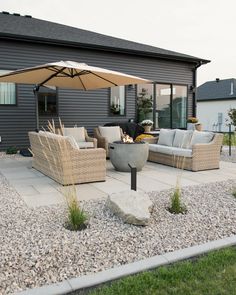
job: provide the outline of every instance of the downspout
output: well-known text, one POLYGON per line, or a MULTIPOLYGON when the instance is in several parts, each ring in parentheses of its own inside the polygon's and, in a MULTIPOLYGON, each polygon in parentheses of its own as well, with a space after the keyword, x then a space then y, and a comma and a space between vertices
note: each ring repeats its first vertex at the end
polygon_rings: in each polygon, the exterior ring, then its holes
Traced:
POLYGON ((197 69, 203 64, 201 60, 200 62, 195 65, 193 69, 193 85, 192 102, 192 113, 193 117, 196 117, 196 112, 197 114, 196 110, 197 106, 196 100, 197 84, 197 69))

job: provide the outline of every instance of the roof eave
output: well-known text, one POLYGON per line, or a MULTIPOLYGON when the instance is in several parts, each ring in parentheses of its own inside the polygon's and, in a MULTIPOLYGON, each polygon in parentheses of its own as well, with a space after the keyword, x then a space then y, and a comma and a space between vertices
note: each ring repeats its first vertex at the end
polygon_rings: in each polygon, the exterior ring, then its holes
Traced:
POLYGON ((230 100, 236 100, 236 96, 232 97, 220 98, 209 98, 201 99, 197 99, 197 102, 210 101, 219 101, 223 100, 221 101, 230 100))
POLYGON ((114 52, 125 53, 135 55, 152 57, 156 57, 164 59, 169 59, 177 61, 183 61, 192 63, 201 64, 200 65, 209 63, 211 61, 209 60, 202 59, 198 58, 186 57, 181 57, 172 55, 164 54, 158 54, 150 52, 138 51, 132 50, 113 47, 89 44, 80 43, 76 42, 64 42, 60 40, 56 40, 47 38, 35 37, 34 38, 25 36, 21 36, 12 34, 0 33, 0 38, 8 39, 13 40, 18 40, 26 42, 35 42, 40 43, 57 45, 64 46, 77 47, 91 49, 114 52))

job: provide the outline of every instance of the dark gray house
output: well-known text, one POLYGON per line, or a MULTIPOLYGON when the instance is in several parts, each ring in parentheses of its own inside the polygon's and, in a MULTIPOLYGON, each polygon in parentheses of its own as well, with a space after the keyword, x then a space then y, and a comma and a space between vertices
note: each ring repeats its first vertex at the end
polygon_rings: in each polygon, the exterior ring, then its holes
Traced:
MULTIPOLYGON (((137 99, 144 90, 146 97, 152 100, 152 107, 148 116, 154 120, 155 127, 186 128, 186 118, 195 114, 195 103, 196 71, 198 67, 210 61, 159 48, 112 37, 92 32, 33 18, 27 15, 23 16, 1 12, 0 17, 0 73, 50 62, 64 60, 73 60, 91 65, 119 71, 129 74, 152 80, 154 84, 138 85, 132 85, 86 92, 74 90, 41 88, 39 95, 39 114, 40 126, 45 125, 48 119, 60 117, 65 126, 85 126, 91 134, 94 127, 110 122, 124 122, 131 118, 137 120, 137 99)), ((35 113, 35 101, 33 91, 33 85, 17 85, 9 83, 0 83, 0 151, 14 145, 20 148, 26 147, 28 143, 28 130, 34 130, 36 126, 35 113)))
POLYGON ((197 115, 200 122, 202 123, 204 130, 216 131, 221 132, 227 132, 229 129, 226 120, 229 119, 228 115, 228 111, 232 108, 236 108, 236 79, 233 78, 229 79, 217 79, 213 81, 208 81, 201 85, 197 89, 197 115))

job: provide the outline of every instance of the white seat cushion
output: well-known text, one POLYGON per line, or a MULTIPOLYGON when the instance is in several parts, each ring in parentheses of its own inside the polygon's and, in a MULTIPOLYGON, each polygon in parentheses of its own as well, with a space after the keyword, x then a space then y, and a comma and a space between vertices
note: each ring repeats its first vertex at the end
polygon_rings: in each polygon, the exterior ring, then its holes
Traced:
POLYGON ((85 131, 84 127, 77 127, 73 128, 64 128, 63 131, 65 136, 73 136, 77 143, 78 142, 84 142, 86 141, 85 136, 85 131))
POLYGON ((158 143, 159 145, 172 146, 173 144, 174 137, 176 130, 162 129, 160 131, 158 143))
POLYGON ((118 126, 111 126, 107 127, 109 126, 102 127, 104 126, 100 126, 98 127, 100 132, 101 136, 107 138, 108 143, 113 143, 115 141, 119 141, 121 140, 121 136, 120 127, 118 126))
POLYGON ((77 142, 77 143, 80 149, 81 148, 94 148, 94 143, 92 142, 77 142))
POLYGON ((162 145, 156 144, 149 144, 149 151, 163 153, 163 154, 167 154, 172 155, 172 147, 162 145))
POLYGON ((188 148, 189 148, 191 140, 193 133, 193 131, 191 130, 184 130, 176 129, 176 130, 173 143, 173 147, 188 148))
POLYGON ((190 144, 191 148, 194 144, 209 143, 211 140, 212 142, 213 136, 214 138, 214 133, 210 132, 194 131, 193 134, 190 144))
POLYGON ((181 148, 173 147, 172 148, 172 155, 175 156, 182 156, 187 158, 191 158, 192 156, 192 149, 181 148))

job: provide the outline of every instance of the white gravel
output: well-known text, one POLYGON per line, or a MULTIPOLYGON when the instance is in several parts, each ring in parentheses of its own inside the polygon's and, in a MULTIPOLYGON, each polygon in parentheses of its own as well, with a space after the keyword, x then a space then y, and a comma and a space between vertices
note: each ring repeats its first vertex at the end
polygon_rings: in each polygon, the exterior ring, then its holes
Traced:
POLYGON ((91 201, 83 203, 84 209, 90 214, 90 227, 80 232, 70 232, 63 227, 65 219, 65 206, 42 207, 37 209, 29 209, 15 191, 9 186, 4 177, 0 174, 0 287, 0 294, 6 294, 51 283, 78 276, 106 269, 117 265, 121 265, 155 255, 236 234, 235 222, 236 218, 236 200, 231 194, 232 189, 236 184, 233 180, 191 187, 183 189, 183 199, 189 211, 184 215, 173 215, 165 209, 169 204, 170 191, 164 191, 160 193, 154 192, 150 194, 154 204, 150 225, 146 227, 139 227, 125 224, 118 218, 112 215, 106 207, 105 201, 91 201))

